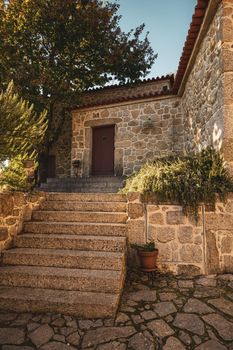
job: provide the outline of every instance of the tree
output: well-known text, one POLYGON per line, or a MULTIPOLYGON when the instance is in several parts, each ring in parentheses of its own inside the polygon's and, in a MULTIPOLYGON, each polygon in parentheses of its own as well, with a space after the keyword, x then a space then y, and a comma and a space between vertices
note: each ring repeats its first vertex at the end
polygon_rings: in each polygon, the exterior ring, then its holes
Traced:
POLYGON ((45 111, 39 115, 34 111, 33 106, 26 101, 19 97, 18 93, 14 93, 14 87, 13 82, 10 82, 5 92, 0 92, 0 185, 6 184, 15 189, 21 189, 27 187, 27 172, 25 168, 25 162, 31 161, 36 162, 40 144, 41 144, 44 138, 47 127, 47 120, 45 111))
POLYGON ((120 17, 117 13, 119 7, 116 3, 104 2, 96 0, 11 0, 8 5, 2 6, 0 12, 0 80, 6 85, 12 78, 20 94, 29 101, 33 102, 37 111, 42 111, 45 107, 48 111, 49 126, 47 136, 47 148, 53 142, 62 126, 65 110, 79 103, 81 94, 88 89, 95 86, 102 86, 114 79, 121 83, 134 82, 147 74, 156 57, 151 49, 147 35, 142 39, 144 24, 128 33, 124 33, 119 26, 120 17), (58 104, 62 112, 57 116, 58 104))

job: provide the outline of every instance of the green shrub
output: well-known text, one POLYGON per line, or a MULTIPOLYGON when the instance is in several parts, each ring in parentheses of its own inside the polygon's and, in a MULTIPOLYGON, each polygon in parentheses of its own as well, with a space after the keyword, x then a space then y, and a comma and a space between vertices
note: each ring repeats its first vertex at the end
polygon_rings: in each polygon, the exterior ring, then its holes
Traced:
POLYGON ((131 246, 133 249, 145 251, 150 251, 148 252, 154 251, 156 250, 155 243, 153 242, 149 242, 145 244, 131 244, 131 246))
POLYGON ((184 212, 198 217, 198 208, 201 203, 215 203, 216 193, 224 200, 226 193, 233 190, 233 180, 228 171, 222 155, 210 147, 203 150, 198 154, 193 154, 182 157, 174 157, 164 158, 156 160, 152 163, 148 163, 141 168, 139 172, 127 179, 125 186, 121 192, 125 193, 132 192, 139 192, 143 194, 152 193, 156 193, 159 201, 174 201, 183 206, 184 212))

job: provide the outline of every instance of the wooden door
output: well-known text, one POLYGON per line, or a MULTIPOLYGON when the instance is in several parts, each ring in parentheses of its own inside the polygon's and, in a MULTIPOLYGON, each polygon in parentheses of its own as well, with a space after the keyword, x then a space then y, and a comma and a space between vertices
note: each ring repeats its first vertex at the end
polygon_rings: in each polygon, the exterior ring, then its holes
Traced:
POLYGON ((115 128, 114 124, 109 126, 104 126, 93 128, 92 157, 92 175, 114 175, 114 132, 115 128))

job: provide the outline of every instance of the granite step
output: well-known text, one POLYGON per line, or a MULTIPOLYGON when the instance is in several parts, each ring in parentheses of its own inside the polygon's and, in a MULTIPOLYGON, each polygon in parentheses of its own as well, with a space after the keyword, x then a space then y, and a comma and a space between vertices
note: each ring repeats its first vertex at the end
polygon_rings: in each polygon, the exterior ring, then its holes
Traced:
POLYGON ((104 236, 102 235, 111 236, 126 236, 126 224, 108 223, 94 223, 84 222, 80 223, 76 222, 47 222, 31 221, 24 224, 24 232, 27 233, 56 234, 63 234, 86 235, 99 235, 104 236))
POLYGON ((122 186, 121 182, 58 182, 56 183, 42 183, 40 186, 40 188, 45 188, 68 187, 73 187, 88 188, 90 187, 94 189, 95 188, 118 188, 122 187, 122 186))
POLYGON ((120 252, 112 252, 90 251, 78 251, 74 250, 54 249, 42 249, 20 248, 3 251, 3 264, 8 265, 22 265, 37 266, 56 267, 75 268, 79 269, 102 270, 116 270, 120 271, 125 258, 124 253, 120 252))
POLYGON ((90 176, 88 177, 81 177, 61 178, 47 178, 46 183, 90 183, 97 183, 95 182, 102 183, 106 183, 104 182, 113 183, 121 183, 123 182, 125 178, 124 177, 114 176, 90 176))
POLYGON ((50 193, 46 193, 46 200, 53 201, 67 201, 88 202, 125 202, 126 204, 126 196, 121 194, 105 193, 61 193, 57 192, 53 193, 54 192, 48 192, 50 193))
POLYGON ((36 234, 28 233, 26 234, 21 234, 15 237, 14 243, 16 247, 26 248, 57 249, 80 250, 95 251, 124 252, 126 247, 126 237, 106 236, 77 235, 59 234, 51 234, 47 235, 43 234, 36 234))
POLYGON ((0 286, 10 286, 51 289, 68 290, 77 291, 96 292, 115 293, 119 293, 122 287, 124 276, 123 271, 101 270, 78 269, 36 266, 4 266, 0 268, 0 286))
POLYGON ((73 186, 68 187, 54 186, 56 187, 41 188, 39 189, 47 193, 56 193, 54 192, 63 193, 81 193, 85 194, 89 193, 93 194, 97 194, 101 193, 102 194, 106 193, 117 194, 119 191, 119 187, 113 188, 98 188, 94 189, 89 187, 85 188, 77 187, 71 187, 73 186))
POLYGON ((43 202, 40 208, 42 210, 68 211, 86 211, 91 212, 89 211, 100 212, 126 212, 127 206, 126 208, 126 203, 122 202, 85 202, 67 201, 61 202, 63 201, 50 201, 48 200, 43 202))
POLYGON ((0 286, 0 309, 2 310, 18 312, 50 312, 63 314, 86 318, 92 318, 111 317, 116 313, 119 300, 119 294, 111 294, 98 292, 84 292, 60 290, 18 287, 6 287, 0 286))
POLYGON ((80 212, 72 211, 45 211, 35 210, 32 215, 32 220, 38 221, 67 222, 77 222, 100 223, 126 223, 128 216, 126 213, 116 212, 84 212, 78 211, 80 212))

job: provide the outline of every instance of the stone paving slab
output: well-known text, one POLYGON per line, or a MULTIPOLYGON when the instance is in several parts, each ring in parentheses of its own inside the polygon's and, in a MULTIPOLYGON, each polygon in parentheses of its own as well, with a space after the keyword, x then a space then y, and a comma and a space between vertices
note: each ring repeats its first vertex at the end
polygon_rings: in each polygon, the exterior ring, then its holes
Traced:
POLYGON ((233 296, 232 275, 213 276, 192 278, 183 276, 176 277, 171 275, 157 274, 154 286, 150 285, 146 276, 136 271, 131 272, 128 277, 118 314, 115 319, 82 319, 60 314, 38 314, 26 313, 0 312, 0 350, 31 350, 35 349, 48 350, 177 350, 191 349, 202 350, 233 350, 233 296))

